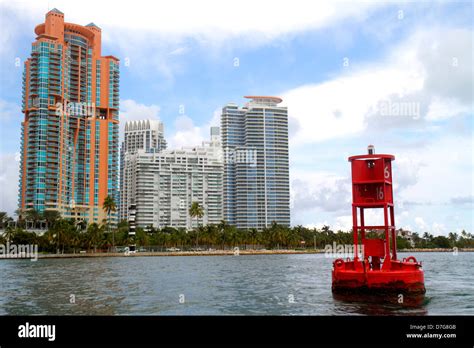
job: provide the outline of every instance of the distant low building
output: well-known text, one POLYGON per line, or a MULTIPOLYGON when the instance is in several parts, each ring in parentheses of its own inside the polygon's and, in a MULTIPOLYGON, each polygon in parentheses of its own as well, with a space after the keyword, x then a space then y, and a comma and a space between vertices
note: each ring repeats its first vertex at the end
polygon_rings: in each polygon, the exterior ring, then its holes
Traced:
POLYGON ((410 243, 411 247, 414 247, 415 245, 415 243, 413 239, 412 232, 407 230, 404 230, 400 228, 396 231, 398 235, 399 236, 405 239, 410 243))

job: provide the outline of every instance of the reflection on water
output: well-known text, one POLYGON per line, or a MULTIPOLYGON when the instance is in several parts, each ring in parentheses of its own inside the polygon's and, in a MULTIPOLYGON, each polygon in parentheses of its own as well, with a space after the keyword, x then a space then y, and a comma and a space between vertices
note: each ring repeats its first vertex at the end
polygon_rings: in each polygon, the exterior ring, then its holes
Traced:
POLYGON ((26 260, 0 260, 0 315, 55 315, 230 315, 236 314, 251 315, 377 315, 474 314, 474 277, 471 270, 474 259, 474 253, 459 253, 457 257, 450 253, 417 253, 416 257, 424 262, 426 294, 423 299, 404 297, 403 304, 398 303, 398 298, 353 295, 342 297, 331 293, 331 274, 332 260, 320 255, 256 255, 193 257, 150 257, 40 260, 33 262, 26 260))
POLYGON ((404 315, 408 314, 413 315, 424 315, 428 314, 426 307, 430 299, 423 294, 405 295, 401 298, 396 294, 389 294, 381 296, 377 295, 361 294, 333 294, 334 301, 339 301, 341 306, 345 306, 354 313, 366 315, 404 315))

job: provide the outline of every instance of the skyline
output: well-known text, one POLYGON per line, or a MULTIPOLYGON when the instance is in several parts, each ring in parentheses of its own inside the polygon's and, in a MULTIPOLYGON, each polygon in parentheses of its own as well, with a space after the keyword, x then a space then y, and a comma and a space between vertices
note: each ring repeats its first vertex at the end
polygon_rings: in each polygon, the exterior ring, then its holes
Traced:
MULTIPOLYGON (((227 24, 216 16, 192 18, 193 8, 178 12, 179 5, 167 4, 155 14, 161 20, 151 21, 149 14, 143 14, 142 23, 137 23, 139 6, 118 9, 117 21, 105 15, 106 4, 95 4, 96 10, 92 15, 80 8, 85 5, 49 1, 50 9, 56 7, 66 14, 66 21, 84 25, 92 21, 103 29, 103 55, 115 54, 121 60, 121 89, 120 136, 122 140, 125 121, 150 118, 159 119, 165 124, 165 137, 172 148, 200 144, 205 138, 210 125, 218 125, 219 109, 228 102, 242 103, 241 95, 254 94, 280 95, 289 108, 290 128, 290 184, 292 225, 319 226, 326 223, 336 229, 351 228, 348 156, 364 153, 368 143, 374 144, 376 151, 395 155, 394 169, 397 227, 443 235, 463 229, 472 232, 472 132, 472 43, 471 4, 462 2, 425 4, 421 3, 357 4, 352 6, 339 2, 333 4, 290 6, 283 3, 269 9, 276 19, 260 18, 254 14, 262 11, 261 4, 234 9, 243 16, 248 9, 248 19, 227 24), (407 106, 408 115, 386 115, 387 109, 394 114, 396 105, 407 106), (175 25, 163 18, 164 13, 184 19, 175 25), (275 25, 287 12, 291 14, 284 26, 275 25), (300 15, 317 11, 314 17, 300 15), (382 24, 384 31, 376 31, 382 24), (214 26, 220 30, 208 30, 214 26)), ((1 3, 1 18, 6 28, 0 53, 2 86, 0 97, 1 126, 2 130, 0 183, 18 182, 15 155, 19 150, 20 98, 22 65, 34 37, 33 30, 47 11, 47 2, 39 2, 24 8, 17 2, 1 3), (21 59, 20 69, 15 66, 16 57, 21 59)), ((12 213, 15 208, 17 188, 2 188, 0 210, 12 213)), ((225 11, 219 5, 215 12, 225 11)))

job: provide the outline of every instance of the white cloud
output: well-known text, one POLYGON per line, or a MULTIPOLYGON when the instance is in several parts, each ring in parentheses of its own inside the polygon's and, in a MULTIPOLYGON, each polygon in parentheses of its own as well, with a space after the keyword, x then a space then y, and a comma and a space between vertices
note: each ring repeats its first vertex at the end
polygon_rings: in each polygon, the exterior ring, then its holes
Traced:
POLYGON ((19 158, 18 154, 0 154, 0 185, 1 189, 0 196, 0 211, 6 211, 12 217, 14 212, 18 207, 18 191, 19 169, 19 158))
POLYGON ((474 203, 474 196, 473 194, 469 194, 471 195, 457 196, 451 198, 450 203, 456 205, 473 205, 474 203))
POLYGON ((146 105, 142 104, 130 99, 120 100, 120 120, 124 123, 128 121, 150 119, 158 120, 159 118, 160 107, 154 104, 146 105))
POLYGON ((376 108, 377 102, 393 94, 406 92, 407 90, 414 91, 421 88, 422 80, 406 69, 388 68, 380 68, 375 66, 371 69, 343 76, 320 84, 304 86, 282 93, 284 104, 288 106, 290 116, 296 119, 299 125, 299 129, 291 139, 297 144, 319 142, 334 138, 355 134, 362 131, 366 128, 365 119, 370 110, 376 108))
POLYGON ((201 145, 202 142, 210 138, 210 127, 220 126, 221 108, 217 108, 213 113, 212 118, 204 124, 199 126, 195 125, 192 119, 186 115, 181 115, 175 120, 174 129, 174 134, 169 137, 170 148, 177 149, 184 147, 191 147, 201 145))
POLYGON ((56 7, 64 13, 67 22, 85 25, 92 21, 102 28, 102 42, 114 51, 107 54, 113 54, 122 59, 128 58, 130 70, 139 75, 144 75, 153 70, 160 74, 161 84, 172 84, 176 73, 184 69, 178 58, 188 50, 182 46, 189 40, 203 48, 202 52, 209 56, 220 57, 222 49, 260 46, 272 40, 306 31, 328 27, 342 21, 360 21, 375 10, 388 4, 373 2, 363 2, 298 0, 291 2, 280 0, 242 0, 235 6, 229 6, 227 2, 182 0, 155 2, 145 0, 125 1, 106 1, 84 0, 79 2, 59 0, 37 0, 33 2, 10 1, 2 3, 3 12, 14 13, 16 18, 3 28, 0 52, 14 52, 14 45, 16 34, 30 23, 32 32, 33 24, 39 24, 48 10, 56 7))
POLYGON ((343 215, 345 216, 340 216, 335 219, 335 222, 332 227, 331 225, 332 230, 336 231, 340 230, 345 231, 350 231, 348 230, 352 229, 352 216, 350 215, 343 215))
POLYGON ((417 217, 414 219, 417 229, 418 227, 418 231, 423 232, 428 231, 429 227, 427 223, 426 223, 422 217, 417 217))
POLYGON ((202 127, 195 126, 192 119, 185 115, 181 115, 175 120, 174 127, 174 134, 171 136, 169 138, 170 149, 178 149, 184 147, 196 146, 201 144, 204 139, 203 135, 203 131, 202 127))
MULTIPOLYGON (((364 222, 365 226, 379 226, 384 225, 383 213, 383 209, 365 209, 364 214, 364 222)), ((352 215, 343 215, 336 217, 333 226, 332 225, 333 230, 337 230, 348 231, 352 229, 353 225, 352 215)), ((347 207, 348 211, 350 208, 350 204, 347 207)), ((358 224, 360 225, 360 220, 358 220, 358 224)))
POLYGON ((330 222, 326 221, 328 220, 321 221, 314 223, 310 223, 302 224, 302 227, 303 226, 310 229, 316 228, 316 229, 320 230, 325 226, 329 226, 331 230, 336 231, 349 231, 352 227, 352 217, 348 215, 344 215, 346 216, 339 216, 330 222))
POLYGON ((315 172, 308 175, 297 171, 292 171, 291 194, 291 208, 296 211, 314 210, 319 209, 319 210, 331 212, 343 210, 347 210, 350 205, 351 190, 348 178, 339 177, 333 174, 320 172, 315 172))
POLYGON ((393 163, 393 171, 395 176, 394 183, 394 194, 397 198, 399 193, 407 188, 416 184, 419 182, 419 175, 421 167, 426 165, 423 159, 413 153, 413 156, 408 156, 401 154, 398 151, 396 159, 393 163))
POLYGON ((467 113, 471 111, 471 106, 463 104, 454 98, 446 98, 434 97, 430 105, 426 116, 426 120, 431 121, 436 121, 448 119, 454 115, 463 114, 467 113))
POLYGON ((422 217, 416 217, 414 220, 417 228, 416 232, 417 232, 422 235, 425 231, 436 236, 439 235, 446 235, 447 231, 446 227, 443 223, 433 222, 431 225, 425 221, 422 217))
POLYGON ((179 0, 163 2, 150 2, 145 0, 125 1, 104 1, 84 0, 80 2, 39 0, 27 4, 14 1, 2 4, 7 8, 12 8, 20 10, 29 17, 38 19, 43 17, 48 8, 56 7, 66 14, 66 21, 81 24, 86 24, 93 21, 101 27, 113 27, 119 29, 132 29, 153 31, 162 34, 199 37, 203 40, 208 39, 222 39, 237 35, 255 36, 259 32, 267 38, 273 38, 288 33, 323 27, 348 18, 358 20, 363 19, 370 10, 387 5, 373 2, 363 2, 351 3, 344 1, 325 1, 297 0, 291 2, 280 0, 264 0, 260 1, 242 0, 235 6, 231 6, 227 3, 210 0, 195 1, 179 0), (110 15, 112 9, 114 15, 110 15))
POLYGON ((434 235, 445 235, 446 233, 446 228, 444 224, 435 222, 432 225, 431 231, 432 231, 434 235))
POLYGON ((0 98, 0 123, 6 123, 18 118, 21 114, 21 110, 20 106, 15 103, 9 102, 5 100, 0 98))
POLYGON ((135 101, 131 99, 127 99, 123 100, 120 100, 120 115, 119 113, 120 121, 119 127, 120 143, 123 141, 125 123, 129 121, 144 120, 159 120, 160 107, 154 104, 148 105, 142 104, 135 101))
MULTIPOLYGON (((372 62, 362 65, 349 61, 349 65, 340 75, 322 83, 305 85, 281 93, 285 105, 289 106, 289 114, 294 123, 298 126, 292 137, 293 144, 313 143, 357 134, 367 130, 372 122, 382 122, 382 130, 394 122, 394 114, 380 118, 380 102, 393 102, 400 103, 408 101, 415 104, 422 114, 421 118, 429 121, 452 117, 472 110, 472 99, 466 97, 466 93, 472 93, 472 54, 471 31, 434 28, 430 31, 420 30, 398 45, 380 62, 372 62), (454 56, 458 60, 455 67, 452 62, 454 56)), ((401 115, 396 122, 405 125, 413 124, 427 126, 417 121, 420 115, 401 115)), ((343 61, 341 56, 341 70, 343 61)))
POLYGON ((175 49, 168 54, 176 56, 178 55, 182 55, 188 52, 190 50, 186 47, 179 47, 175 49))
MULTIPOLYGON (((188 116, 183 114, 175 118, 173 126, 169 128, 169 125, 165 124, 165 137, 168 142, 169 149, 179 149, 183 147, 189 147, 201 145, 202 141, 209 139, 209 131, 211 126, 219 126, 221 109, 219 108, 214 111, 211 119, 203 125, 195 125, 193 119, 188 116)), ((160 106, 155 104, 147 105, 139 103, 132 99, 120 100, 121 105, 120 112, 120 142, 122 142, 125 123, 128 121, 151 119, 149 120, 160 120, 159 116, 160 112, 160 106)))
POLYGON ((472 173, 474 169, 473 156, 473 146, 472 139, 449 134, 423 147, 408 149, 399 149, 396 154, 394 170, 394 184, 401 179, 397 193, 397 198, 406 201, 443 204, 450 201, 455 196, 465 196, 473 193, 472 173))
MULTIPOLYGON (((473 146, 472 137, 459 136, 458 129, 440 128, 436 122, 472 112, 472 101, 465 96, 466 90, 472 93, 472 83, 469 79, 472 74, 472 64, 459 63, 469 61, 472 31, 433 28, 432 32, 420 30, 391 50, 382 61, 352 68, 323 83, 303 86, 282 93, 283 101, 289 108, 290 120, 294 125, 290 140, 293 165, 291 169, 293 203, 296 198, 300 201, 292 206, 292 218, 302 221, 309 216, 305 212, 311 205, 324 212, 326 191, 330 201, 338 196, 338 192, 331 188, 330 177, 344 177, 348 171, 333 163, 338 156, 330 155, 324 150, 318 151, 317 143, 339 144, 329 152, 339 151, 341 160, 349 155, 342 144, 349 142, 357 144, 359 136, 369 143, 383 144, 377 149, 395 154, 394 170, 395 198, 398 205, 395 213, 402 213, 400 221, 396 216, 396 222, 400 228, 415 225, 435 234, 458 228, 463 222, 452 222, 446 217, 450 214, 439 207, 454 198, 472 194, 473 146), (378 103, 385 100, 399 102, 413 101, 420 104, 420 120, 404 117, 397 120, 377 119, 378 103), (407 127, 420 132, 420 139, 406 141, 402 136, 387 132, 392 126, 407 127), (411 219, 406 210, 416 210, 418 220, 411 219), (425 130, 438 135, 436 139, 421 135, 425 130), (318 168, 307 169, 308 161, 318 164, 318 168), (433 207, 438 213, 438 221, 432 221, 433 207), (458 57, 458 65, 453 67, 452 56, 458 57), (299 172, 303 169, 309 171, 306 178, 299 172), (417 209, 411 204, 404 208, 404 203, 415 202, 417 209), (321 169, 322 163, 327 164, 327 169, 321 169)), ((348 229, 352 223, 350 215, 323 214, 324 221, 332 221, 335 228, 348 229)), ((350 206, 339 197, 342 205, 350 206)))

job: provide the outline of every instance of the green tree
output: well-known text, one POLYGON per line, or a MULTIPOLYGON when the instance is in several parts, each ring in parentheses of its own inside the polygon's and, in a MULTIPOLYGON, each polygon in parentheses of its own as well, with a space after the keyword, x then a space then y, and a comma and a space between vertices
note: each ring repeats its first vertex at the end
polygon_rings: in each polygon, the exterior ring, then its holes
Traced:
POLYGON ((461 236, 458 242, 459 246, 459 247, 466 248, 470 248, 474 247, 474 235, 463 230, 461 233, 461 236))
POLYGON ((458 238, 459 238, 457 233, 450 232, 448 235, 448 240, 449 238, 452 247, 456 246, 457 240, 458 242, 458 238))
POLYGON ((11 242, 15 235, 15 233, 20 229, 17 229, 13 227, 10 226, 5 229, 4 238, 5 238, 7 242, 11 242))
POLYGON ((254 249, 257 242, 258 232, 256 228, 251 228, 248 232, 249 241, 252 246, 254 249))
POLYGON ((0 212, 0 228, 3 228, 8 218, 8 216, 6 212, 0 212))
POLYGON ((60 219, 61 219, 61 216, 59 212, 55 210, 45 210, 43 213, 43 217, 47 222, 48 226, 51 227, 54 223, 60 219))
MULTIPOLYGON (((194 202, 193 201, 189 210, 189 214, 191 217, 192 218, 196 218, 196 225, 198 225, 199 219, 203 217, 204 216, 204 212, 203 208, 199 205, 199 202, 195 201, 194 202)), ((199 239, 198 233, 200 232, 196 231, 196 247, 198 244, 198 237, 199 239)))
MULTIPOLYGON (((110 234, 110 217, 111 213, 116 211, 116 204, 113 198, 109 194, 104 200, 102 208, 107 214, 108 218, 108 231, 110 234)), ((115 230, 113 231, 112 240, 112 250, 115 251, 115 230)))
POLYGON ((230 226, 225 220, 221 220, 219 224, 217 225, 218 235, 218 239, 221 244, 222 249, 225 249, 226 242, 228 241, 228 237, 230 226))
POLYGON ((41 220, 42 216, 40 212, 35 209, 30 209, 26 211, 26 220, 33 222, 33 228, 35 228, 37 224, 38 221, 41 220))
POLYGON ((397 242, 397 248, 400 249, 409 249, 411 248, 411 244, 410 243, 407 239, 402 237, 403 236, 397 236, 396 240, 397 242))
POLYGON ((49 231, 52 235, 57 248, 57 254, 61 250, 62 254, 66 250, 70 249, 74 244, 75 239, 76 241, 75 235, 77 234, 77 230, 74 222, 70 219, 58 219, 49 231))
POLYGON ((189 214, 192 218, 196 218, 196 223, 198 223, 198 220, 204 216, 204 212, 203 208, 199 205, 199 202, 195 201, 194 202, 193 201, 189 210, 189 214))
POLYGON ((435 248, 450 248, 451 246, 450 240, 444 236, 438 236, 433 238, 432 242, 435 248))
POLYGON ((87 248, 89 249, 92 247, 94 248, 94 252, 96 252, 98 246, 101 240, 101 237, 102 233, 101 229, 97 223, 93 223, 88 226, 86 234, 87 238, 86 239, 87 248))
POLYGON ((22 245, 29 244, 36 244, 37 237, 36 233, 32 232, 28 232, 20 228, 17 228, 14 233, 12 238, 11 241, 12 244, 22 245))
POLYGON ((149 239, 148 235, 143 228, 138 227, 137 229, 136 227, 136 233, 135 240, 138 246, 148 246, 149 244, 149 239))

